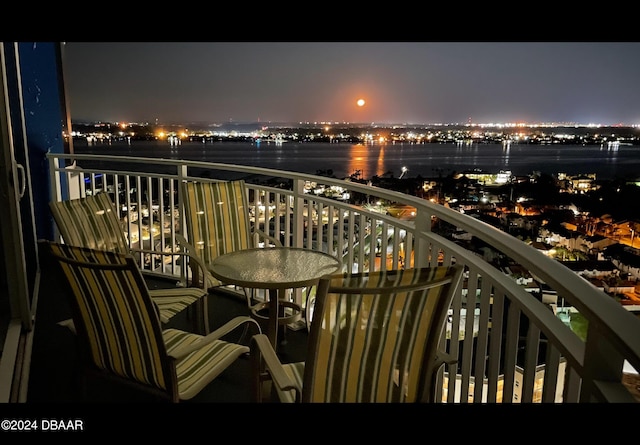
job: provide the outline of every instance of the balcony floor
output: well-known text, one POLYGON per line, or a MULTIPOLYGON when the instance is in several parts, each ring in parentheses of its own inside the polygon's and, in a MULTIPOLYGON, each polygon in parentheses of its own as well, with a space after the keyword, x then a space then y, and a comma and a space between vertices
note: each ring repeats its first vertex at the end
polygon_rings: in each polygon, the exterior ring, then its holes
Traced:
MULTIPOLYGON (((154 400, 144 393, 103 381, 89 383, 87 399, 82 398, 77 382, 76 366, 77 356, 74 343, 74 336, 68 329, 57 324, 61 320, 68 318, 70 314, 65 296, 60 286, 52 285, 56 281, 43 278, 39 299, 35 328, 29 386, 27 402, 61 403, 88 402, 150 402, 154 400)), ((249 357, 242 357, 228 368, 197 396, 183 403, 236 403, 251 402, 250 375, 249 357)), ((244 300, 222 292, 211 295, 209 303, 210 325, 212 330, 237 315, 248 315, 248 310, 244 300)), ((303 360, 304 356, 307 336, 306 330, 295 331, 287 330, 286 343, 282 344, 279 354, 283 361, 303 360)), ((177 317, 169 326, 189 329, 190 323, 186 314, 177 317)), ((149 289, 171 286, 162 280, 147 278, 149 289)), ((47 270, 43 270, 43 277, 47 276, 47 270)))

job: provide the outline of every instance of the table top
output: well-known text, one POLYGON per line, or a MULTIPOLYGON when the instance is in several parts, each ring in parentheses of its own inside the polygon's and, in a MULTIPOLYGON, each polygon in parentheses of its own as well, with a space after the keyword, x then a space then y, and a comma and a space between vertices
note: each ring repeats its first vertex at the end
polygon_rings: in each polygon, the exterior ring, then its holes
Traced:
POLYGON ((225 283, 248 287, 267 289, 291 288, 302 287, 314 284, 320 278, 325 275, 336 273, 341 268, 341 262, 335 257, 325 253, 304 248, 284 247, 272 247, 268 248, 258 248, 241 250, 219 256, 211 263, 209 269, 215 277, 225 283))

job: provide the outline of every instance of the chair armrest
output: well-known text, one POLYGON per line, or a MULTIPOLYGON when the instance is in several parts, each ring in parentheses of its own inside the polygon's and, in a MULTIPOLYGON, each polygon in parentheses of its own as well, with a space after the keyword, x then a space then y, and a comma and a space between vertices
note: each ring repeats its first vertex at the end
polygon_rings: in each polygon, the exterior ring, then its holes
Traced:
POLYGON ((208 295, 208 291, 199 287, 191 287, 187 288, 183 287, 177 287, 175 288, 169 288, 149 289, 149 294, 152 298, 171 297, 183 297, 185 296, 204 297, 208 295), (197 289, 197 293, 195 292, 197 289))
POLYGON ((73 319, 67 319, 56 323, 60 326, 68 328, 74 335, 77 334, 77 333, 73 319))
POLYGON ((186 253, 190 256, 194 256, 194 259, 198 260, 198 257, 195 253, 195 247, 190 244, 184 236, 176 232, 175 237, 176 239, 183 250, 186 253))
POLYGON ((278 247, 282 247, 282 243, 279 239, 269 235, 265 232, 258 229, 254 229, 254 234, 257 234, 261 238, 272 241, 274 245, 278 247))
POLYGON ((214 341, 218 340, 225 335, 246 323, 255 325, 259 334, 261 334, 261 329, 259 324, 253 318, 246 316, 237 316, 206 336, 203 336, 201 340, 174 350, 169 355, 175 359, 180 359, 189 354, 214 341))
POLYGON ((190 262, 189 264, 193 271, 194 267, 193 264, 197 265, 197 269, 202 272, 203 280, 202 286, 206 289, 218 286, 221 283, 211 275, 206 265, 202 260, 199 255, 197 255, 195 247, 187 241, 185 237, 180 234, 175 234, 175 237, 184 254, 188 256, 190 262))
POLYGON ((273 384, 281 391, 295 390, 295 399, 299 403, 301 396, 301 388, 288 376, 275 352, 269 339, 265 334, 259 334, 252 337, 250 347, 250 354, 253 364, 251 369, 263 369, 262 365, 264 362, 264 369, 270 374, 273 384))
POLYGON ((188 258, 190 266, 193 270, 195 264, 202 273, 204 278, 203 282, 190 287, 198 287, 206 290, 217 285, 218 281, 208 272, 204 263, 195 253, 195 249, 183 236, 176 234, 175 236, 179 246, 180 246, 180 250, 172 252, 168 251, 144 249, 135 248, 129 252, 133 255, 141 253, 144 254, 157 255, 174 256, 176 255, 188 258))
POLYGON ((450 353, 441 350, 436 353, 434 371, 438 370, 442 366, 445 364, 450 365, 448 366, 455 365, 458 361, 458 359, 450 353))

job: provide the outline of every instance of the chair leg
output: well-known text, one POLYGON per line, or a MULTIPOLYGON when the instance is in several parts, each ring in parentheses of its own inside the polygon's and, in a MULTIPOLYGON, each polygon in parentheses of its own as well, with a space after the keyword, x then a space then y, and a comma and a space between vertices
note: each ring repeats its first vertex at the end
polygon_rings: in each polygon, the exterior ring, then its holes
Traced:
POLYGON ((311 321, 313 309, 315 304, 315 294, 312 296, 313 285, 307 288, 307 292, 304 311, 305 311, 305 324, 308 332, 310 329, 311 321))
POLYGON ((249 331, 250 327, 249 324, 246 324, 238 340, 239 345, 240 344, 245 344, 245 342, 249 342, 251 338, 251 335, 249 335, 249 331))
POLYGON ((248 308, 251 308, 254 304, 256 300, 255 298, 255 294, 256 290, 252 288, 243 288, 243 291, 245 295, 247 303, 248 308))
POLYGON ((195 333, 199 333, 206 336, 210 331, 208 308, 208 295, 206 295, 187 308, 187 319, 191 321, 195 333))
POLYGON ((204 335, 208 335, 210 333, 209 314, 208 305, 209 293, 201 298, 198 303, 199 313, 200 311, 198 319, 201 321, 204 335))
POLYGON ((265 364, 260 351, 254 344, 251 344, 250 354, 252 379, 252 392, 254 396, 254 402, 261 403, 271 400, 272 387, 273 387, 271 378, 269 374, 266 370, 265 364), (269 395, 269 398, 265 398, 265 395, 269 395))

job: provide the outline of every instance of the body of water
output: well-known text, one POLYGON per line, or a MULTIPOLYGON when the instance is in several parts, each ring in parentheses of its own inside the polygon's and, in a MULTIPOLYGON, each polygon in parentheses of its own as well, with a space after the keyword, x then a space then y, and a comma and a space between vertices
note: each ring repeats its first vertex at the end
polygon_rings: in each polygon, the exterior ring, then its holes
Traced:
POLYGON ((640 178, 640 147, 627 145, 583 146, 579 145, 461 144, 380 144, 375 145, 285 142, 281 144, 270 142, 182 142, 174 145, 166 141, 100 142, 88 143, 83 140, 76 140, 73 145, 76 153, 151 157, 202 161, 245 165, 315 174, 319 172, 331 170, 336 177, 341 178, 359 172, 362 178, 385 175, 390 172, 398 178, 406 168, 405 177, 415 177, 419 175, 426 178, 474 169, 478 169, 491 173, 510 171, 515 175, 528 175, 535 171, 551 174, 564 173, 571 175, 596 173, 596 179, 640 178))

